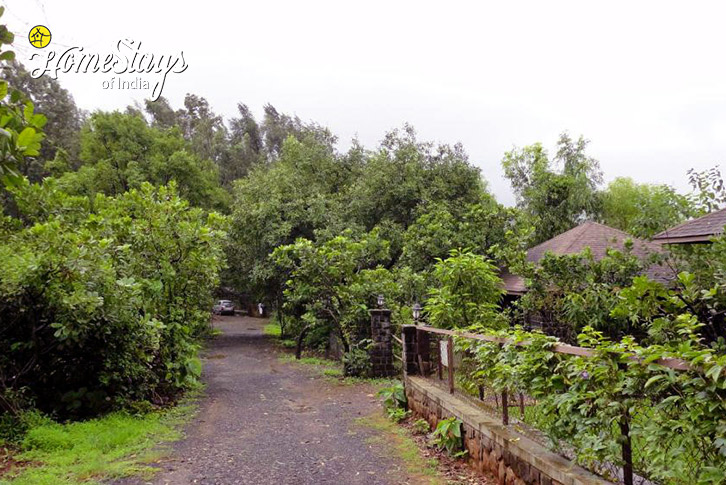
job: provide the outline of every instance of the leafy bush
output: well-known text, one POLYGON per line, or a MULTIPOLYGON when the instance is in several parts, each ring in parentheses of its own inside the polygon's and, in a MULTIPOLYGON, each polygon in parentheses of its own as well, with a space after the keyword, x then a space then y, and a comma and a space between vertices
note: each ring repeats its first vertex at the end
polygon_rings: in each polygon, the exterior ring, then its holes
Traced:
POLYGON ((48 418, 44 416, 36 410, 27 410, 14 414, 6 413, 0 414, 0 445, 4 441, 8 442, 19 443, 26 434, 29 429, 50 422, 48 418))
POLYGON ((399 382, 392 386, 384 388, 378 391, 377 395, 381 398, 383 406, 386 410, 393 409, 406 409, 408 404, 404 386, 399 382))
POLYGON ((396 423, 400 423, 406 419, 411 415, 411 412, 401 408, 397 408, 395 409, 391 409, 387 410, 387 415, 389 419, 396 423))
MULTIPOLYGON (((196 356, 198 337, 208 331, 211 296, 221 264, 224 218, 192 208, 178 196, 173 186, 156 189, 147 184, 114 198, 99 195, 91 200, 69 196, 57 188, 53 179, 46 179, 43 185, 23 184, 13 191, 24 225, 0 235, 0 320, 5 326, 0 338, 0 396, 22 390, 43 411, 75 416, 88 415, 122 406, 131 401, 151 401, 159 404, 173 398, 178 392, 197 381, 202 367, 196 356)), ((17 413, 23 403, 0 400, 1 411, 17 413)))
POLYGON ((367 348, 371 341, 366 339, 352 347, 350 351, 344 354, 342 358, 345 376, 356 377, 365 377, 369 375, 371 368, 370 356, 367 348))
POLYGON ((426 420, 422 419, 418 419, 412 423, 412 430, 414 434, 421 435, 429 433, 431 429, 429 424, 426 420))
POLYGON ((462 451, 463 447, 462 426, 462 421, 454 417, 450 417, 439 422, 433 433, 434 444, 441 449, 445 449, 450 456, 461 457, 466 452, 462 451))
POLYGON ((399 422, 405 420, 410 414, 410 412, 406 410, 408 404, 404 386, 399 382, 392 386, 381 389, 377 394, 381 398, 384 409, 388 417, 395 422, 399 422))

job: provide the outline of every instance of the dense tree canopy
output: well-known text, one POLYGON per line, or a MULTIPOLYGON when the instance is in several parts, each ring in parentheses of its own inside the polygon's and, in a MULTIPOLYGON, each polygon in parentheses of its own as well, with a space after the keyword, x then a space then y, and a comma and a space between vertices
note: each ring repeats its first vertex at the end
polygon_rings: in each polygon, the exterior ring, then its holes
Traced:
POLYGON ((620 229, 640 238, 648 238, 683 221, 692 214, 693 208, 687 197, 677 193, 672 187, 665 185, 638 184, 630 178, 621 177, 613 180, 602 194, 602 221, 607 225, 620 229))
POLYGON ((195 155, 177 128, 162 129, 150 126, 142 116, 134 113, 107 112, 97 112, 92 114, 84 124, 80 134, 81 148, 79 157, 80 167, 79 171, 72 171, 67 167, 54 166, 57 175, 61 175, 59 182, 68 193, 91 195, 98 192, 110 195, 117 195, 148 182, 157 185, 165 185, 173 180, 177 183, 181 195, 195 205, 219 209, 223 209, 227 206, 226 194, 219 185, 216 166, 211 160, 201 159, 195 155))
POLYGON ((506 153, 502 162, 506 178, 510 181, 516 197, 518 206, 534 218, 534 224, 536 228, 535 243, 542 242, 570 229, 584 220, 596 218, 600 211, 600 203, 597 190, 602 181, 602 174, 598 161, 585 153, 589 141, 581 137, 574 141, 566 132, 559 137, 556 156, 551 161, 547 152, 540 143, 522 148, 516 148, 506 153))

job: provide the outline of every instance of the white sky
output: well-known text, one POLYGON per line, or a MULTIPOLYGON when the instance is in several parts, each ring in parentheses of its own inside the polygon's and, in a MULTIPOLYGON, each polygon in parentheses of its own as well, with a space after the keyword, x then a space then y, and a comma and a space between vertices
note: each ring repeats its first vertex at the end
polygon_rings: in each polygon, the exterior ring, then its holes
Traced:
MULTIPOLYGON (((685 192, 687 168, 708 168, 726 159, 726 64, 724 60, 726 6, 715 2, 656 2, 510 1, 506 2, 340 1, 157 1, 7 0, 4 21, 17 34, 15 50, 23 63, 35 50, 27 42, 28 29, 37 23, 48 26, 54 35, 50 48, 77 45, 94 52, 111 52, 121 37, 143 42, 143 48, 168 54, 183 51, 189 68, 182 74, 169 74, 163 95, 179 108, 187 91, 206 97, 217 113, 234 117, 239 100, 259 114, 267 101, 279 110, 327 125, 340 137, 342 149, 356 133, 365 146, 374 147, 386 131, 410 121, 422 138, 451 143, 461 141, 501 202, 514 202, 507 182, 502 177, 500 161, 506 150, 540 141, 552 149, 561 131, 584 135, 592 141, 589 153, 599 159, 607 180, 626 175, 643 182, 669 183, 685 192)), ((144 97, 145 91, 103 91, 101 83, 109 74, 65 74, 58 77, 83 109, 120 109, 144 97)))

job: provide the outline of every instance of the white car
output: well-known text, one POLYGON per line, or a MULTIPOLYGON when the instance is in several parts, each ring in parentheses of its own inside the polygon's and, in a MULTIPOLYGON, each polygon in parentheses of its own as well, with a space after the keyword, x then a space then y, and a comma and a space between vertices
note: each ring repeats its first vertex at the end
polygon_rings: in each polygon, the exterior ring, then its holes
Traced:
POLYGON ((225 315, 235 315, 235 308, 233 302, 226 300, 220 300, 214 305, 212 310, 214 314, 225 315))

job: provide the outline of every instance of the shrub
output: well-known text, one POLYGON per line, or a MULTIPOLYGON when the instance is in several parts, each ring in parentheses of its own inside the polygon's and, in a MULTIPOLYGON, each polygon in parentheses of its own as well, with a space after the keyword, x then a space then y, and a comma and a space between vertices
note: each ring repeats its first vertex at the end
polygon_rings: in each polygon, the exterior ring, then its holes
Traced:
MULTIPOLYGON (((199 337, 209 330, 209 308, 221 261, 224 219, 191 207, 177 195, 175 187, 152 188, 149 184, 114 198, 98 196, 91 200, 69 196, 57 189, 51 178, 42 185, 24 185, 13 192, 25 226, 0 235, 0 319, 4 326, 0 339, 0 396, 8 396, 26 388, 24 399, 36 402, 41 411, 67 416, 85 416, 123 406, 132 401, 165 402, 195 382, 201 373, 201 363, 196 357, 199 337)), ((17 413, 17 404, 0 399, 0 411, 17 413)))
POLYGON ((430 425, 426 420, 422 419, 418 419, 412 423, 412 430, 414 434, 421 435, 426 434, 430 432, 430 425))
POLYGON ((344 354, 342 359, 344 368, 344 375, 354 377, 365 377, 370 374, 371 368, 370 356, 367 348, 371 341, 366 339, 353 346, 350 351, 344 354))
POLYGON ((434 444, 440 449, 445 449, 450 456, 459 457, 463 456, 466 452, 462 450, 463 446, 462 431, 461 433, 462 422, 458 419, 454 417, 450 417, 439 422, 433 434, 434 444))
POLYGON ((402 383, 398 383, 393 386, 384 388, 378 392, 378 396, 382 399, 382 403, 388 417, 397 422, 399 422, 409 416, 409 412, 406 412, 407 404, 407 399, 404 388, 402 383))

